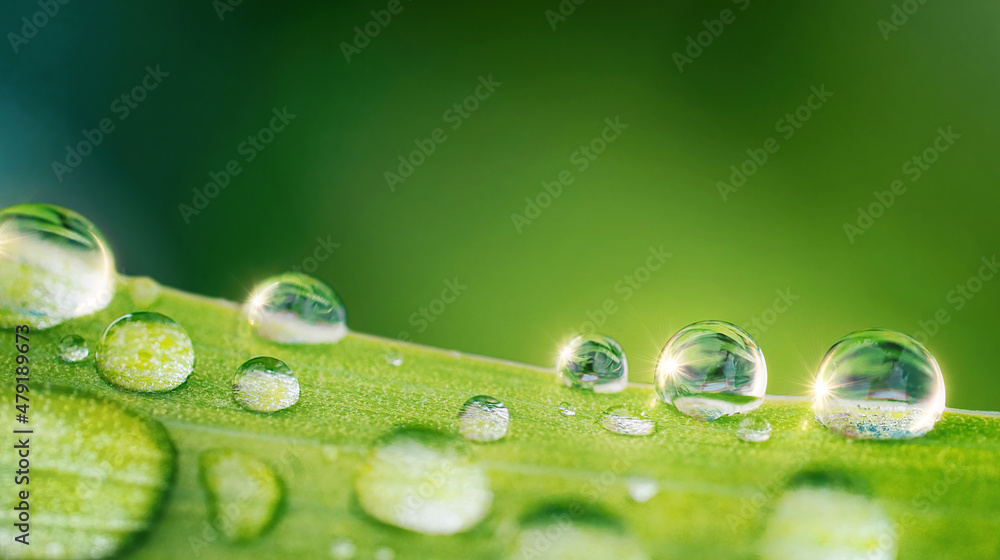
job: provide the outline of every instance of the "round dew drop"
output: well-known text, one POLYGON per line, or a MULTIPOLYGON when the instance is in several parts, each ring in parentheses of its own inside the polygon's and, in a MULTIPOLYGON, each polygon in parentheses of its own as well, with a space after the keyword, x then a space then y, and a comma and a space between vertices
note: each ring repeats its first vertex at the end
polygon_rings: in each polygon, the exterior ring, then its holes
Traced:
POLYGON ((60 358, 64 361, 72 363, 81 361, 89 356, 89 348, 85 339, 78 335, 72 334, 65 337, 61 340, 58 346, 60 358))
POLYGON ((347 332, 345 309, 335 292, 325 284, 305 274, 291 272, 271 277, 260 284, 246 307, 248 321, 253 329, 263 338, 282 343, 330 343, 339 341, 347 332))
POLYGON ((921 436, 930 431, 941 416, 945 405, 945 387, 942 374, 935 359, 919 341, 902 333, 881 329, 869 329, 852 333, 838 342, 829 350, 821 363, 814 387, 814 410, 817 420, 829 428, 850 437, 870 439, 907 439, 921 436))
POLYGON ((628 383, 628 367, 626 355, 620 345, 611 338, 601 335, 582 335, 575 338, 562 349, 555 370, 563 384, 600 393, 615 393, 624 390, 628 383))
POLYGON ((576 408, 568 402, 561 402, 559 405, 559 410, 561 415, 568 416, 576 416, 576 408))
POLYGON ((144 392, 157 392, 168 391, 181 385, 193 371, 195 356, 191 341, 184 329, 172 319, 156 312, 138 312, 121 317, 110 324, 99 342, 96 359, 98 372, 105 381, 121 389, 144 392))
POLYGON ((495 398, 483 395, 479 395, 468 399, 462 406, 458 415, 459 419, 459 430, 466 439, 477 442, 492 442, 500 439, 507 434, 510 421, 510 414, 504 403, 495 398))
POLYGON ((747 442, 760 443, 769 440, 772 430, 771 426, 768 420, 756 414, 752 414, 741 420, 737 430, 737 437, 742 440, 747 442))
POLYGON ((385 359, 387 363, 393 366, 398 366, 402 365, 403 361, 403 357, 401 352, 395 349, 391 349, 385 352, 385 359))
POLYGON ((250 455, 230 450, 211 450, 202 454, 199 463, 201 479, 207 495, 210 522, 226 539, 236 542, 246 542, 258 538, 275 520, 277 510, 283 498, 283 486, 279 477, 269 465, 250 455))
POLYGON ((292 371, 284 362, 272 357, 256 357, 244 363, 238 368, 233 381, 232 390, 234 400, 246 409, 259 412, 272 412, 290 407, 298 401, 300 390, 298 381, 292 371))
POLYGON ((105 308, 114 296, 116 278, 114 258, 102 235, 92 223, 73 211, 49 204, 22 204, 0 210, 0 289, 0 328, 10 328, 24 323, 36 329, 43 329, 105 308))
POLYGON ((761 405, 766 391, 767 369, 763 353, 753 338, 740 327, 721 321, 703 321, 684 327, 667 342, 658 359, 655 372, 655 388, 663 401, 674 405, 680 412, 700 420, 714 420, 720 417, 754 410, 761 405))

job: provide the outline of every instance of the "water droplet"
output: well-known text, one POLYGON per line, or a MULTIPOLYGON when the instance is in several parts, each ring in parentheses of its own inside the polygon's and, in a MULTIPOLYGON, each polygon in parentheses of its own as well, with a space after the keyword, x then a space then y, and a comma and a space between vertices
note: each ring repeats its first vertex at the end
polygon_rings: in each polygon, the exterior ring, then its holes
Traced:
POLYGON ((347 332, 345 309, 335 292, 325 284, 305 274, 291 272, 271 277, 260 284, 247 305, 248 321, 260 336, 273 341, 285 343, 330 343, 339 341, 347 332))
POLYGON ((387 363, 393 366, 398 366, 402 365, 403 361, 403 357, 400 351, 393 349, 391 349, 385 352, 385 359, 387 363))
POLYGON ((459 430, 466 439, 478 442, 489 442, 498 440, 505 436, 508 430, 510 419, 509 412, 504 403, 495 398, 483 395, 479 395, 468 399, 462 406, 458 415, 460 422, 459 430))
POLYGON ((611 338, 600 335, 581 335, 572 340, 561 352, 556 367, 556 371, 559 377, 566 385, 584 389, 589 389, 599 393, 615 393, 624 390, 628 383, 628 368, 627 359, 621 346, 611 338))
POLYGON ((700 420, 714 420, 722 416, 748 412, 759 407, 763 401, 767 382, 767 370, 764 357, 758 345, 750 335, 737 326, 721 321, 703 321, 684 327, 667 342, 658 359, 655 374, 655 383, 657 391, 663 401, 674 405, 680 412, 700 420))
POLYGON ((88 357, 89 353, 89 348, 85 339, 78 335, 72 334, 64 337, 60 342, 58 346, 59 350, 59 355, 65 362, 78 362, 88 357))
POLYGON ((151 278, 145 277, 137 277, 129 279, 129 290, 134 304, 138 307, 143 309, 147 309, 154 305, 158 300, 161 292, 161 286, 151 278))
POLYGON ((560 402, 559 407, 560 413, 565 416, 574 416, 576 413, 576 408, 568 402, 560 402))
POLYGON ((386 547, 381 547, 375 551, 374 556, 375 560, 394 560, 395 556, 395 552, 392 548, 386 547))
POLYGON ((393 432, 383 439, 368 457, 355 482, 355 486, 361 507, 371 516, 385 523, 420 533, 447 535, 467 530, 480 522, 490 509, 493 498, 488 478, 481 467, 470 460, 459 439, 450 438, 437 432, 413 428, 404 428, 393 432))
POLYGON ((758 443, 769 440, 772 430, 771 426, 768 420, 762 416, 755 414, 751 414, 742 420, 739 425, 737 431, 737 437, 744 441, 758 443))
POLYGON ((639 503, 645 503, 657 495, 659 491, 659 487, 656 481, 648 478, 633 477, 626 481, 628 493, 633 500, 639 503))
POLYGON ((832 429, 851 437, 874 439, 906 439, 921 436, 930 431, 942 414, 945 404, 945 387, 941 372, 935 359, 921 343, 908 335, 884 329, 870 329, 852 333, 835 344, 827 353, 819 369, 815 386, 814 409, 817 420, 832 429))
POLYGON ((184 329, 172 319, 156 312, 136 312, 119 318, 110 324, 103 335, 97 349, 97 367, 100 374, 107 382, 122 389, 146 392, 158 392, 171 390, 182 384, 193 371, 195 355, 191 341, 184 329))
POLYGON ((105 308, 113 297, 116 279, 114 258, 102 235, 92 223, 73 211, 48 204, 22 204, 0 210, 0 289, 0 328, 10 328, 20 324, 27 324, 36 329, 48 328, 73 318, 89 314, 105 308))
POLYGON ((520 530, 507 556, 509 560, 522 560, 526 558, 543 558, 550 560, 647 560, 647 556, 638 543, 626 530, 621 521, 605 513, 581 504, 563 505, 559 504, 543 507, 525 517, 520 524, 520 530))
POLYGON ((336 560, 349 560, 353 559, 356 553, 356 547, 350 539, 342 538, 335 541, 331 546, 331 556, 336 560))
POLYGON ((201 479, 207 495, 210 520, 212 524, 228 541, 245 542, 258 538, 275 520, 275 514, 283 498, 282 483, 270 466, 256 458, 241 452, 229 450, 210 450, 201 455, 199 463, 201 479))
POLYGON ((232 386, 233 399, 246 409, 261 412, 273 412, 290 407, 298 401, 300 389, 298 381, 292 371, 284 362, 272 357, 255 357, 238 367, 232 386))
POLYGON ((651 419, 647 418, 644 412, 637 413, 632 408, 627 405, 618 405, 607 409, 602 415, 599 421, 600 425, 606 429, 617 434, 633 436, 645 436, 654 433, 656 428, 655 422, 651 419))

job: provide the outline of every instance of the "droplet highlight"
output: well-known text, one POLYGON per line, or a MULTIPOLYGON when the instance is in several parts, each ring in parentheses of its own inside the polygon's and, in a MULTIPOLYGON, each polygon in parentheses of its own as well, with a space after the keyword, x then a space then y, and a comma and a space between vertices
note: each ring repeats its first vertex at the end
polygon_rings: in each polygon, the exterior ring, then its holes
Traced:
POLYGON ((89 347, 85 339, 78 335, 72 334, 64 337, 58 345, 59 355, 63 361, 71 363, 82 361, 89 356, 89 347))
POLYGON ((598 423, 607 430, 620 435, 637 436, 646 436, 655 432, 656 426, 655 422, 647 416, 646 412, 638 412, 627 405, 618 405, 609 408, 603 412, 598 423))
POLYGON ((459 412, 459 431, 468 440, 478 442, 489 442, 496 441, 504 437, 507 433, 510 421, 509 411, 503 402, 493 397, 482 395, 478 395, 467 400, 462 406, 459 412))
POLYGON ((403 364, 403 357, 401 352, 395 349, 391 349, 385 352, 385 359, 388 364, 397 367, 403 364))
POLYGON ((277 474, 264 462, 247 454, 230 450, 211 450, 202 454, 199 461, 201 480, 207 496, 210 522, 227 540, 235 542, 248 542, 257 538, 274 523, 277 510, 283 498, 282 484, 277 474))
POLYGON ((620 345, 611 338, 601 335, 581 335, 569 342, 561 351, 556 366, 557 375, 564 384, 577 388, 591 390, 600 393, 615 393, 624 390, 628 383, 628 367, 626 355, 620 345))
POLYGON ((334 291, 324 283, 308 275, 292 272, 271 277, 260 284, 247 304, 247 318, 252 328, 263 338, 282 343, 331 343, 339 341, 347 332, 345 308, 334 291))
POLYGON ((185 330, 171 318, 155 312, 136 312, 119 318, 109 325, 99 342, 96 359, 98 372, 105 381, 121 389, 144 392, 159 392, 172 390, 182 384, 193 371, 195 356, 193 346, 185 330))
POLYGON ((261 356, 253 358, 244 363, 237 369, 232 385, 232 392, 234 400, 245 409, 260 412, 273 412, 287 408, 295 404, 298 400, 300 392, 299 382, 291 369, 282 361, 272 357, 261 356))
POLYGON ((756 443, 760 443, 769 440, 772 430, 770 423, 767 419, 759 415, 753 414, 741 420, 737 429, 737 437, 744 441, 756 443))

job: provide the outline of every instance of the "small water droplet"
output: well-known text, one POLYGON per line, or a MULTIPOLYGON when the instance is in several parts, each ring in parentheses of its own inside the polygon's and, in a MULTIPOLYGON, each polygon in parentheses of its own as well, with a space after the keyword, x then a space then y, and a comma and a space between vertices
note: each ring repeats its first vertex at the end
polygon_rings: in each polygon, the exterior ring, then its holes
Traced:
POLYGON ((138 307, 143 309, 147 309, 151 307, 158 301, 161 291, 161 286, 155 281, 148 277, 138 277, 129 279, 129 290, 134 304, 138 307))
POLYGON ((374 556, 375 560, 394 560, 395 556, 395 552, 392 548, 386 547, 381 547, 375 551, 374 556))
POLYGON ((290 368, 282 361, 272 357, 255 357, 241 365, 237 370, 232 385, 232 392, 234 400, 246 409, 261 412, 273 412, 290 407, 298 401, 300 389, 298 381, 290 368))
POLYGON ((116 279, 114 257, 98 229, 85 218, 68 209, 46 204, 21 204, 0 210, 0 289, 0 328, 12 328, 17 325, 26 324, 36 329, 44 329, 73 318, 89 314, 105 308, 113 297, 116 279))
POLYGON ((758 443, 768 441, 771 435, 772 429, 768 420, 762 416, 757 414, 752 414, 741 420, 737 430, 737 437, 744 441, 758 443))
POLYGON ((659 487, 656 481, 648 478, 634 477, 627 480, 626 484, 628 493, 633 500, 639 503, 645 503, 657 495, 659 491, 659 487))
POLYGON ((398 366, 402 365, 403 361, 403 357, 401 352, 395 349, 391 349, 385 352, 385 359, 387 363, 393 366, 398 366))
POLYGON ((663 401, 674 405, 680 412, 700 420, 714 420, 722 416, 748 412, 757 408, 762 404, 767 382, 767 371, 765 359, 755 340, 740 327, 721 321, 702 321, 683 328, 668 341, 657 360, 655 382, 657 391, 663 401))
POLYGON ((559 377, 566 385, 602 393, 615 393, 624 390, 628 383, 628 367, 626 355, 619 344, 611 338, 600 335, 581 335, 572 340, 561 352, 556 367, 556 371, 559 377))
POLYGON ((521 519, 519 532, 506 556, 510 560, 522 560, 526 558, 542 558, 554 560, 648 560, 647 556, 637 541, 626 529, 620 520, 584 504, 575 503, 570 505, 557 504, 544 506, 521 519))
POLYGON ((850 334, 835 344, 827 353, 819 368, 814 393, 814 409, 817 420, 828 427, 850 437, 873 439, 907 439, 921 436, 930 431, 941 416, 945 405, 945 387, 942 374, 936 361, 923 344, 908 335, 884 329, 869 329, 850 334))
POLYGON ((617 434, 633 436, 644 436, 649 435, 655 432, 656 426, 654 421, 646 417, 647 415, 643 412, 637 412, 627 405, 618 405, 609 408, 603 413, 599 421, 600 425, 606 429, 617 434))
POLYGON ((337 295, 330 287, 316 279, 304 274, 291 272, 271 277, 260 284, 247 304, 247 317, 250 324, 261 337, 274 341, 285 343, 330 343, 339 341, 347 332, 345 309, 337 295))
POLYGON ((385 523, 420 533, 446 535, 465 531, 479 523, 490 510, 493 498, 488 478, 481 467, 471 461, 461 439, 451 438, 437 432, 414 428, 404 428, 390 433, 371 452, 355 481, 355 487, 361 507, 371 516, 385 523))
POLYGON ((466 439, 478 442, 489 442, 498 440, 505 436, 508 430, 510 419, 509 412, 504 403, 495 398, 480 394, 469 399, 462 405, 458 415, 460 422, 459 431, 466 439))
POLYGON ((96 356, 98 373, 109 383, 119 388, 133 391, 152 392, 168 391, 182 384, 193 371, 195 356, 191 341, 184 329, 172 319, 156 312, 136 312, 119 318, 109 325, 99 342, 96 356))
POLYGON ((335 541, 331 546, 331 556, 336 560, 349 560, 353 559, 356 553, 356 547, 350 539, 342 538, 335 541))
POLYGON ((568 402, 560 402, 559 407, 560 413, 565 416, 574 416, 576 413, 576 408, 568 402))
POLYGON ((275 520, 275 515, 283 496, 282 484, 276 473, 267 464, 252 456, 232 450, 209 450, 201 455, 199 463, 201 478, 208 500, 210 521, 229 541, 245 542, 258 538, 275 520))
POLYGON ((61 359, 67 362, 78 362, 88 357, 89 353, 89 348, 85 339, 78 335, 72 334, 65 337, 61 340, 58 346, 61 359))

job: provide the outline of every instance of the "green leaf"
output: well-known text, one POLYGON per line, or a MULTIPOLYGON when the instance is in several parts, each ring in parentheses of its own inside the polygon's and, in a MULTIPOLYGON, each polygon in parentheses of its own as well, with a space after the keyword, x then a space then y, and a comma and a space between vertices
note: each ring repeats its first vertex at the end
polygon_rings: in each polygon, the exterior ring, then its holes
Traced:
MULTIPOLYGON (((176 449, 176 472, 169 492, 147 533, 129 552, 130 558, 330 558, 333 544, 350 540, 357 558, 371 558, 381 548, 393 549, 396 558, 521 558, 560 553, 659 558, 751 558, 762 551, 778 551, 773 539, 828 540, 827 546, 844 545, 845 530, 860 540, 850 546, 885 552, 898 548, 899 558, 997 558, 1000 545, 1000 420, 995 413, 948 412, 927 436, 911 441, 872 442, 847 439, 815 423, 809 402, 801 398, 769 397, 759 412, 772 423, 773 436, 765 443, 748 443, 735 438, 738 417, 708 423, 692 420, 656 400, 651 386, 633 386, 619 394, 594 394, 561 386, 549 370, 351 333, 337 344, 285 345, 268 342, 250 333, 238 305, 158 288, 147 279, 124 280, 115 301, 105 310, 32 335, 33 379, 86 392, 160 421, 176 449), (487 474, 494 499, 488 515, 471 530, 450 536, 423 535, 384 524, 364 513, 353 485, 375 443, 400 425, 435 430, 454 438, 487 474), (105 327, 118 316, 138 310, 157 310, 184 326, 196 348, 195 371, 180 388, 160 394, 125 392, 106 384, 96 372, 93 356, 75 364, 60 361, 56 343, 67 334, 81 334, 94 349, 105 327), (279 476, 286 496, 271 525, 259 538, 235 544, 215 528, 198 464, 201 455, 223 449, 263 461, 279 476), (233 401, 230 388, 237 367, 253 356, 272 356, 285 362, 298 376, 302 395, 295 406, 268 415, 244 410, 233 401), (473 395, 492 395, 510 408, 510 433, 496 443, 468 444, 458 436, 458 408, 473 395), (608 432, 597 423, 602 411, 617 404, 646 410, 658 427, 651 437, 627 437, 608 432), (863 539, 856 529, 877 526, 866 518, 884 511, 897 531, 889 543, 863 539), (533 541, 527 531, 551 511, 570 512, 565 529, 533 541), (654 480, 660 491, 642 504, 629 497, 628 486, 632 478, 654 480), (394 367, 385 358, 391 349, 402 353, 404 363, 394 367), (565 401, 577 408, 574 416, 563 416, 558 405, 565 401), (786 501, 790 487, 813 489, 786 501), (851 497, 838 501, 838 489, 848 489, 851 497), (833 517, 815 526, 825 512, 833 517)), ((46 460, 42 449, 67 461, 67 449, 43 432, 37 434, 39 464, 46 460)), ((5 505, 11 492, 12 452, 6 442, 0 455, 5 505)), ((81 442, 99 442, 105 425, 85 419, 78 428, 81 442)), ((40 533, 45 508, 69 508, 59 500, 33 503, 40 533)), ((2 353, 3 372, 13 372, 14 353, 2 353)), ((142 448, 143 442, 125 439, 117 444, 142 448)), ((137 516, 149 504, 133 504, 137 516)))

